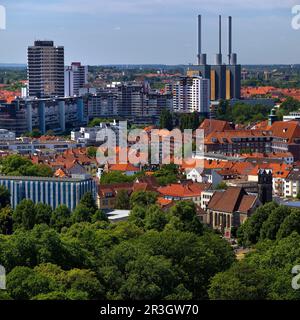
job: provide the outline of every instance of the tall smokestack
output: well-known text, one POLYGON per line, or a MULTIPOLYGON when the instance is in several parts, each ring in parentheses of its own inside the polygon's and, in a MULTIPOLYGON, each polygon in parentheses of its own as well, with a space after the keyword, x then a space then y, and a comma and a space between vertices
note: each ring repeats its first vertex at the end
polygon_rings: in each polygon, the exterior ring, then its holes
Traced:
POLYGON ((228 37, 229 35, 228 42, 229 40, 228 45, 228 56, 229 62, 227 63, 231 64, 232 47, 232 18, 230 15, 228 18, 228 33, 229 31, 228 37))
POLYGON ((206 65, 207 63, 207 58, 206 54, 202 53, 202 19, 201 15, 199 15, 198 18, 198 56, 197 54, 198 60, 198 65, 206 65))
POLYGON ((202 32, 201 19, 201 15, 198 15, 198 65, 202 64, 201 63, 202 44, 202 32))
POLYGON ((216 54, 215 63, 217 65, 221 65, 222 63, 222 18, 220 14, 219 16, 219 52, 220 53, 216 54))
POLYGON ((222 48, 221 50, 222 44, 222 19, 220 14, 219 16, 219 54, 222 54, 222 48))

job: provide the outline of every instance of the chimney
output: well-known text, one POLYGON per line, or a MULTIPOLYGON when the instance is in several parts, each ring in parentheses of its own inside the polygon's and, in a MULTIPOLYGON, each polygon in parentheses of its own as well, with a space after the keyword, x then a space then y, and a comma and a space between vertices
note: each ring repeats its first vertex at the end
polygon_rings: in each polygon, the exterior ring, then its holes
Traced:
POLYGON ((231 64, 232 47, 232 18, 230 15, 228 18, 228 37, 229 35, 228 42, 229 40, 228 45, 228 63, 231 64))
POLYGON ((202 36, 201 19, 201 15, 198 15, 198 65, 202 64, 201 63, 202 44, 202 36))
POLYGON ((219 17, 219 52, 220 53, 216 54, 215 63, 217 65, 222 65, 222 18, 220 14, 219 17))
POLYGON ((202 53, 202 16, 200 15, 198 15, 198 56, 197 54, 198 60, 198 65, 206 65, 207 61, 206 56, 207 55, 202 53))

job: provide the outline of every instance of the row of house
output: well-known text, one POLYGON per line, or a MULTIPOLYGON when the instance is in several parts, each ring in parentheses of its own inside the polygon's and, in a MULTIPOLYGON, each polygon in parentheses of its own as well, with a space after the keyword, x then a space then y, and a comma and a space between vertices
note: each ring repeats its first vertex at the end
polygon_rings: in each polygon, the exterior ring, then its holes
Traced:
POLYGON ((258 125, 250 129, 242 128, 234 128, 229 124, 223 121, 206 119, 199 128, 204 130, 205 138, 205 145, 204 149, 206 153, 215 153, 236 155, 246 153, 260 153, 267 154, 278 153, 276 154, 288 153, 292 156, 286 160, 291 163, 292 159, 296 161, 300 160, 300 123, 297 121, 276 121, 272 123, 264 123, 264 125, 258 125))

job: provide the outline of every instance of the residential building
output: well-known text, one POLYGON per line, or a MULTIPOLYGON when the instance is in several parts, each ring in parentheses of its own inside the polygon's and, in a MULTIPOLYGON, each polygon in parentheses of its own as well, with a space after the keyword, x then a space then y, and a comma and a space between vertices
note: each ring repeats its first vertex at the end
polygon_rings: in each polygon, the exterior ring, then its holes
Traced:
POLYGON ((215 187, 220 183, 223 179, 222 175, 216 170, 210 169, 206 169, 200 170, 196 168, 192 168, 194 169, 186 169, 186 174, 187 180, 191 180, 195 182, 202 183, 208 183, 215 187))
POLYGON ((201 196, 202 192, 207 190, 210 189, 211 185, 209 184, 198 183, 186 182, 188 183, 173 184, 163 187, 158 188, 157 190, 161 196, 162 197, 167 200, 177 201, 184 200, 189 200, 200 206, 201 206, 201 196))
POLYGON ((100 184, 98 189, 97 204, 100 209, 104 211, 110 211, 114 209, 119 209, 115 208, 116 204, 116 199, 118 194, 121 190, 125 190, 129 196, 133 193, 131 192, 140 191, 147 191, 156 192, 158 185, 157 180, 153 177, 141 177, 136 179, 133 183, 122 183, 110 184, 106 185, 100 184))
POLYGON ((240 154, 244 153, 255 152, 265 153, 271 152, 272 148, 272 137, 269 131, 251 130, 226 130, 222 132, 212 132, 205 138, 204 143, 204 151, 207 153, 236 154, 240 154))
POLYGON ((289 174, 284 181, 284 197, 287 198, 298 198, 298 196, 300 193, 300 168, 298 167, 296 167, 292 169, 289 174))
POLYGON ((29 96, 41 98, 50 97, 63 97, 65 92, 64 91, 64 46, 55 47, 53 41, 35 41, 33 46, 28 47, 28 70, 29 92, 29 96))
POLYGON ((205 115, 209 115, 210 105, 210 84, 208 79, 204 79, 199 76, 195 76, 191 77, 181 77, 180 80, 175 83, 170 90, 172 90, 173 96, 173 109, 175 112, 184 113, 197 112, 205 115))
POLYGON ((5 129, 0 129, 0 141, 14 141, 16 138, 16 134, 13 132, 9 131, 5 129))
POLYGON ((27 132, 31 132, 35 129, 38 129, 44 135, 49 129, 57 133, 62 133, 71 128, 78 127, 81 125, 86 124, 87 120, 85 115, 83 98, 79 97, 75 98, 53 98, 41 99, 33 98, 25 99, 17 98, 9 104, 5 103, 0 104, 0 128, 15 132, 17 136, 19 136, 27 132))
POLYGON ((74 148, 82 147, 83 144, 70 141, 64 139, 60 139, 56 137, 49 137, 49 139, 46 137, 42 137, 39 139, 34 139, 23 137, 15 140, 7 141, 0 139, 0 151, 7 151, 13 153, 18 153, 23 155, 30 154, 40 154, 38 155, 44 154, 61 153, 69 149, 74 148))
POLYGON ((300 161, 300 122, 296 121, 287 121, 289 122, 281 121, 276 121, 272 126, 270 130, 272 133, 272 151, 276 153, 284 153, 288 152, 292 153, 295 161, 300 161))
POLYGON ((65 67, 65 97, 73 97, 74 95, 78 96, 79 94, 79 90, 85 86, 88 82, 88 66, 84 66, 79 62, 74 62, 69 66, 65 67))

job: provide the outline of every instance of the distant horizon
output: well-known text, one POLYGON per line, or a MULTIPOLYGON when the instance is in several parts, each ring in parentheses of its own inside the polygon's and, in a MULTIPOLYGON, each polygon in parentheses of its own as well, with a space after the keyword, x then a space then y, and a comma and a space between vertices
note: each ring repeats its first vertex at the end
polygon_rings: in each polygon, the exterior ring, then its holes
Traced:
MULTIPOLYGON (((121 63, 119 64, 86 64, 87 66, 92 67, 104 67, 125 66, 137 66, 135 67, 143 66, 147 67, 156 66, 177 67, 184 67, 194 65, 192 64, 172 64, 154 63, 156 64, 148 63, 143 64, 125 63, 121 63)), ((275 66, 300 66, 300 61, 299 63, 275 64, 262 64, 241 64, 242 67, 252 67, 259 66, 264 67, 264 66, 268 67, 275 66)), ((4 66, 19 67, 27 67, 27 63, 0 63, 0 67, 4 66)), ((66 66, 69 64, 65 64, 66 66)))

